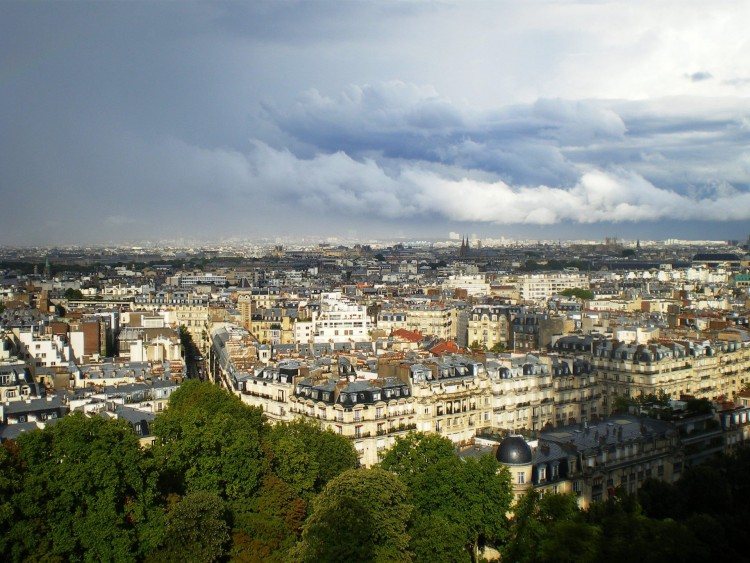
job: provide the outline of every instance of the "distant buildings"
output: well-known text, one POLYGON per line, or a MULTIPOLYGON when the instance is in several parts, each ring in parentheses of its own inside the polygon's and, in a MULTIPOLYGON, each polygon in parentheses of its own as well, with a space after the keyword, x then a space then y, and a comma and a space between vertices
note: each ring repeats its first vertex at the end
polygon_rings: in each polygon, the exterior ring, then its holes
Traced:
MULTIPOLYGON (((470 455, 497 436, 494 453, 512 469, 517 495, 532 487, 544 492, 575 492, 584 504, 605 498, 617 487, 633 492, 648 475, 672 481, 685 466, 750 441, 746 389, 750 383, 750 280, 744 255, 696 257, 695 247, 636 245, 637 254, 624 255, 617 240, 604 245, 543 243, 471 246, 464 239, 460 245, 403 244, 385 248, 330 246, 248 251, 253 259, 229 256, 225 247, 198 255, 212 270, 203 273, 194 262, 179 271, 168 262, 186 260, 194 251, 174 252, 147 267, 103 265, 96 273, 55 275, 54 259, 45 277, 38 275, 46 255, 41 255, 36 273, 0 271, 0 374, 0 440, 46 423, 73 410, 127 420, 147 445, 149 425, 185 376, 204 377, 260 408, 272 422, 304 417, 352 440, 364 466, 376 463, 397 437, 414 430, 445 435, 470 455), (593 298, 584 300, 559 294, 569 288, 592 290, 593 298), (686 413, 697 398, 712 402, 708 411, 686 413), (181 346, 185 328, 194 342, 189 354, 181 346), (559 271, 536 271, 546 263, 559 271)), ((112 262, 135 262, 117 254, 112 262)), ((85 257, 71 254, 73 264, 85 257)))

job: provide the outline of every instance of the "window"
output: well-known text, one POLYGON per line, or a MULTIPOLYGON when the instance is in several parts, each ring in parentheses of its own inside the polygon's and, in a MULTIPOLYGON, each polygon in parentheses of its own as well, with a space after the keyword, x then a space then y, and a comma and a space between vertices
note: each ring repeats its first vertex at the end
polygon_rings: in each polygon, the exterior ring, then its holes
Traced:
POLYGON ((520 471, 518 472, 517 473, 517 483, 520 484, 525 484, 525 472, 521 471, 520 471))

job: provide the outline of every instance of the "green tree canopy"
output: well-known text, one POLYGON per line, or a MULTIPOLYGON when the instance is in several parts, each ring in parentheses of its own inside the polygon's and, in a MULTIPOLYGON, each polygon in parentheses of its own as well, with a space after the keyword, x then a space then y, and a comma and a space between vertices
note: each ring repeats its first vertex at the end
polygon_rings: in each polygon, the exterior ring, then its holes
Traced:
POLYGON ((355 468, 357 455, 350 440, 336 434, 330 430, 323 430, 317 422, 298 419, 287 423, 278 423, 272 426, 268 432, 266 439, 272 471, 280 478, 291 485, 297 494, 308 499, 311 493, 319 493, 327 482, 344 471, 355 468))
POLYGON ((565 296, 569 297, 573 297, 584 300, 590 300, 594 298, 594 294, 591 290, 579 288, 569 288, 559 292, 559 294, 565 296))
POLYGON ((267 468, 267 463, 261 444, 261 435, 264 431, 261 409, 245 406, 238 398, 211 384, 189 379, 170 398, 167 410, 154 421, 151 429, 158 440, 151 451, 156 468, 160 471, 162 491, 180 494, 200 490, 211 491, 228 500, 248 498, 256 491, 267 468))
MULTIPOLYGON (((414 432, 402 438, 398 438, 395 444, 383 457, 380 467, 396 474, 406 483, 412 494, 417 514, 426 514, 443 519, 451 524, 452 533, 445 536, 441 549, 455 553, 475 553, 480 542, 487 541, 497 543, 503 540, 507 531, 507 514, 512 498, 509 472, 490 455, 462 460, 457 456, 452 442, 447 438, 434 434, 414 432)), ((424 552, 424 545, 415 540, 420 552, 424 552)))
POLYGON ((233 542, 231 556, 233 561, 258 562, 286 562, 286 556, 295 543, 306 515, 306 502, 299 498, 291 486, 274 475, 265 476, 262 486, 251 502, 235 504, 233 542))
POLYGON ((83 299, 83 293, 78 289, 68 288, 64 293, 65 299, 70 300, 79 300, 83 299))
POLYGON ((394 446, 385 453, 379 465, 383 469, 397 474, 410 488, 413 484, 416 477, 441 460, 455 458, 454 445, 449 439, 437 434, 418 432, 411 432, 404 436, 397 437, 394 446))
POLYGON ((411 542, 410 547, 414 555, 415 561, 455 562, 455 563, 471 561, 471 553, 465 546, 466 536, 464 528, 455 522, 447 519, 441 515, 424 513, 418 513, 411 528, 411 542))
POLYGON ((311 514, 303 528, 302 540, 295 550, 294 559, 307 562, 332 561, 411 561, 411 554, 408 550, 410 538, 407 527, 413 508, 408 502, 408 490, 398 477, 391 473, 378 468, 359 470, 349 470, 331 480, 321 493, 313 502, 311 514))
POLYGON ((514 506, 514 513, 509 540, 503 550, 503 558, 511 561, 530 563, 550 561, 594 561, 597 554, 598 527, 584 522, 575 496, 571 494, 546 494, 542 497, 536 490, 531 490, 514 506))
POLYGON ((209 563, 221 560, 225 554, 230 540, 227 509, 222 499, 214 493, 206 491, 193 491, 175 503, 167 515, 168 525, 163 546, 153 554, 150 560, 170 563, 195 562, 204 562, 209 563))
POLYGON ((25 470, 19 492, 14 497, 16 525, 8 532, 13 559, 35 559, 52 556, 93 561, 129 561, 153 546, 151 538, 158 537, 163 522, 161 510, 153 504, 155 492, 142 464, 142 452, 135 434, 126 422, 86 416, 81 413, 73 413, 45 429, 23 434, 18 439, 20 461, 25 470))
POLYGON ((444 518, 459 527, 463 532, 463 544, 468 548, 470 553, 476 554, 480 544, 485 542, 498 545, 505 539, 508 526, 507 515, 512 499, 512 493, 508 469, 502 466, 490 455, 462 460, 455 456, 435 462, 413 478, 412 493, 417 512, 427 513, 444 518))

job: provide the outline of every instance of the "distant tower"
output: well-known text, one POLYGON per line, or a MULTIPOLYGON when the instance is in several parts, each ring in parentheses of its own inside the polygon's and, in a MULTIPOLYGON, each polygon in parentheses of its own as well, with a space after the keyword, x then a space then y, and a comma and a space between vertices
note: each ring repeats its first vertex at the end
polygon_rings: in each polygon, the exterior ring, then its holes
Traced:
POLYGON ((469 240, 468 236, 463 238, 462 237, 462 241, 460 249, 459 255, 461 258, 465 258, 468 254, 469 250, 469 240))
POLYGON ((45 263, 43 275, 43 279, 48 280, 52 279, 51 278, 51 267, 48 256, 45 259, 45 263))

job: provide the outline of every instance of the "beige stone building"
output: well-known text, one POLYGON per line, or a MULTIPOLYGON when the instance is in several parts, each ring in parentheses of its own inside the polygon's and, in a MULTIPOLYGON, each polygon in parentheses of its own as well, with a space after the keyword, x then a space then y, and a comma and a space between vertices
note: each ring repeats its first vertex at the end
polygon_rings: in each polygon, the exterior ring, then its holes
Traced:
POLYGON ((499 344, 505 347, 509 347, 509 324, 505 309, 501 307, 488 305, 479 305, 473 307, 468 318, 468 331, 467 342, 471 345, 477 343, 487 349, 492 349, 495 345, 499 344))

